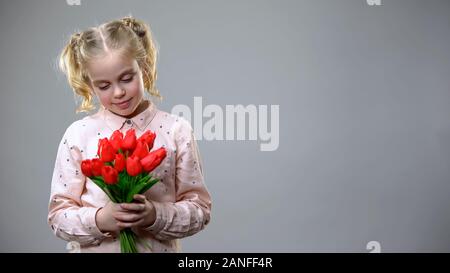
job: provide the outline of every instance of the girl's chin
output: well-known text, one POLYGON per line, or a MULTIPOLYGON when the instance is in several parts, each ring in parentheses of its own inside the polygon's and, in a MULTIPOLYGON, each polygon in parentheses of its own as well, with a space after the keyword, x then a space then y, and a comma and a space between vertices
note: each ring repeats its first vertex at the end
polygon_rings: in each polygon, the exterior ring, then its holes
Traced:
POLYGON ((134 99, 132 98, 125 103, 123 104, 116 104, 114 105, 117 110, 121 112, 128 112, 132 110, 134 105, 134 99))
POLYGON ((113 109, 115 110, 113 112, 121 116, 126 116, 130 115, 134 112, 135 108, 131 101, 130 104, 127 108, 123 109, 122 108, 117 106, 118 105, 114 105, 113 109))

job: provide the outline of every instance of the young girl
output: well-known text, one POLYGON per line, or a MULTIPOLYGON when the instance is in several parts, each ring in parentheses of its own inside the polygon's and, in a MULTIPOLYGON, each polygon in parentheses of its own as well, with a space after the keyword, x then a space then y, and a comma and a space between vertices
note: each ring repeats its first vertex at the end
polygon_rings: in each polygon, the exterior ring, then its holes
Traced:
POLYGON ((143 98, 146 93, 162 98, 154 85, 157 77, 156 66, 157 52, 149 27, 144 23, 131 17, 118 19, 73 35, 61 54, 60 65, 75 93, 82 97, 82 103, 77 112, 93 110, 92 100, 96 95, 102 107, 94 114, 72 123, 65 132, 58 149, 52 181, 48 221, 55 235, 67 241, 79 244, 82 252, 120 252, 119 231, 125 228, 132 228, 139 238, 137 245, 139 252, 181 252, 179 239, 196 233, 203 229, 210 221, 211 197, 204 183, 201 159, 191 125, 183 118, 158 110, 152 100, 143 98), (134 128, 138 137, 147 130, 157 133, 153 150, 163 146, 167 151, 167 157, 152 173, 161 180, 144 194, 135 196, 135 202, 130 204, 116 204, 111 202, 103 191, 80 171, 81 160, 96 157, 98 139, 110 136, 116 129, 124 133, 130 128, 134 128))

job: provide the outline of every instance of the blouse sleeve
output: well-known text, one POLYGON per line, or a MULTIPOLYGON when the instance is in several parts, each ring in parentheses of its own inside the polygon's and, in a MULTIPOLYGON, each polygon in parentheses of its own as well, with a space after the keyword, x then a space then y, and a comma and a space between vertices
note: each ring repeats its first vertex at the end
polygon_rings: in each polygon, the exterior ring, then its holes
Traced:
POLYGON ((108 233, 102 233, 98 228, 96 224, 95 218, 97 211, 101 208, 87 207, 83 207, 81 203, 81 196, 83 192, 86 180, 80 169, 80 164, 82 160, 80 147, 75 144, 73 140, 75 131, 69 127, 66 131, 59 145, 51 183, 51 191, 49 204, 48 223, 57 237, 67 241, 77 241, 81 246, 94 245, 99 245, 103 239, 110 236, 108 233))
POLYGON ((211 206, 211 197, 204 183, 203 168, 198 147, 190 123, 183 118, 179 118, 178 127, 175 129, 176 147, 176 203, 150 201, 155 205, 156 215, 156 219, 152 226, 146 228, 146 230, 152 233, 157 239, 164 240, 168 240, 190 236, 195 234, 203 229, 210 222, 211 206))

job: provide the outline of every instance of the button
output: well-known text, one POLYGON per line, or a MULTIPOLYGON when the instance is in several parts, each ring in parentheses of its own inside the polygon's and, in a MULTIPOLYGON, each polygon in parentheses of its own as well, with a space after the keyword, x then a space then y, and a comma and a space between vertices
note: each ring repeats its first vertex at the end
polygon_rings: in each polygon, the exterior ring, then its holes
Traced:
POLYGON ((127 125, 128 124, 131 124, 131 120, 127 119, 129 120, 126 120, 127 125))

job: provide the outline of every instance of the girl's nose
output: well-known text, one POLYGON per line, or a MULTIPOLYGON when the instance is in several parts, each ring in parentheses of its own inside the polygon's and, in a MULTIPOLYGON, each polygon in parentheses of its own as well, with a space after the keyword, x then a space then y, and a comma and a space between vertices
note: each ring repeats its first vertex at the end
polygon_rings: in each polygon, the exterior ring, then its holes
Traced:
POLYGON ((125 95, 126 91, 122 88, 119 86, 117 86, 114 91, 114 96, 117 98, 123 97, 125 95))

